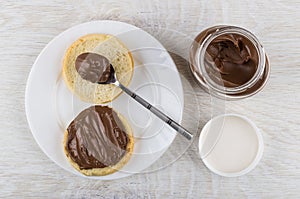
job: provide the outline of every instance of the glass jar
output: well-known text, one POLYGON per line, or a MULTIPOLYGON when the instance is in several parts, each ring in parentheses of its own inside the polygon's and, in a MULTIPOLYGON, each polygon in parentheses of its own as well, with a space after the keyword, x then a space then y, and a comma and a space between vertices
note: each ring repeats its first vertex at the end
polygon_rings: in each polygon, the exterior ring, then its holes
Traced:
MULTIPOLYGON (((245 29, 234 26, 214 26, 203 31, 196 37, 190 48, 190 68, 194 76, 206 91, 218 97, 228 99, 242 99, 253 95, 260 91, 265 85, 270 73, 269 61, 264 49, 254 34, 245 29), (240 84, 226 85, 227 80, 224 80, 231 75, 221 73, 217 74, 216 70, 212 71, 211 67, 218 69, 214 66, 208 66, 208 48, 210 48, 210 44, 213 44, 222 37, 227 39, 233 35, 245 40, 243 41, 249 42, 248 46, 244 45, 244 49, 255 52, 251 54, 255 57, 256 63, 255 61, 256 68, 248 79, 240 84)), ((233 78, 239 78, 243 74, 238 71, 234 71, 243 69, 240 64, 235 67, 229 69, 234 72, 233 74, 233 78)), ((223 60, 224 64, 228 64, 224 58, 215 58, 220 56, 220 54, 215 57, 214 60, 219 62, 223 60)), ((229 57, 232 53, 239 53, 239 51, 234 50, 229 53, 229 57)), ((224 43, 219 45, 223 48, 224 43)), ((218 46, 214 49, 221 49, 218 46)), ((239 46, 238 41, 235 45, 239 46)), ((224 48, 227 48, 226 43, 224 48)), ((220 67, 223 67, 221 63, 220 67)))

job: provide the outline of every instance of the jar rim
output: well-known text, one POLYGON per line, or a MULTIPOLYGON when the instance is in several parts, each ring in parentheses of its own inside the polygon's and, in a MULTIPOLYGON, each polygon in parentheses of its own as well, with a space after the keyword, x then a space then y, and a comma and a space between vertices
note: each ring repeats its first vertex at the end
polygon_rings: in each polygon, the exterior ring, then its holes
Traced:
POLYGON ((249 31, 243 28, 234 26, 220 26, 222 27, 217 27, 216 31, 206 36, 206 37, 201 44, 198 52, 197 53, 197 59, 196 59, 198 63, 199 71, 205 82, 207 83, 208 87, 217 92, 225 94, 238 94, 255 85, 259 78, 263 75, 265 67, 266 62, 265 53, 264 49, 255 35, 249 31), (204 62, 204 56, 207 48, 210 43, 216 38, 225 34, 235 34, 240 35, 244 37, 250 41, 254 46, 258 56, 258 62, 256 71, 252 78, 245 83, 239 86, 235 87, 226 87, 215 82, 207 75, 204 62))

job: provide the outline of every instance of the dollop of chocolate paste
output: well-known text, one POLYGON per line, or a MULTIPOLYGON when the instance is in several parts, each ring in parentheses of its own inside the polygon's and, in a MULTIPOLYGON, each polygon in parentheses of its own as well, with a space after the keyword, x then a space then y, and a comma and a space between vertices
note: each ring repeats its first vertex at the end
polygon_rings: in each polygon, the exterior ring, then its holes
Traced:
POLYGON ((126 149, 129 139, 122 122, 116 113, 110 107, 97 105, 88 108, 81 112, 70 124, 67 129, 68 132, 66 148, 69 154, 71 159, 79 165, 80 169, 102 168, 114 165, 118 163, 126 153, 126 149))
POLYGON ((93 83, 97 83, 97 82, 101 83, 105 83, 109 78, 111 73, 110 64, 109 60, 105 57, 101 55, 94 53, 88 52, 86 53, 81 54, 76 58, 75 63, 75 67, 80 76, 84 79, 93 83))
POLYGON ((211 79, 217 83, 225 86, 226 87, 236 87, 244 84, 250 80, 254 75, 257 69, 258 65, 258 54, 254 45, 248 39, 241 35, 235 34, 226 34, 220 36, 215 39, 208 45, 205 56, 205 66, 208 73, 211 79))

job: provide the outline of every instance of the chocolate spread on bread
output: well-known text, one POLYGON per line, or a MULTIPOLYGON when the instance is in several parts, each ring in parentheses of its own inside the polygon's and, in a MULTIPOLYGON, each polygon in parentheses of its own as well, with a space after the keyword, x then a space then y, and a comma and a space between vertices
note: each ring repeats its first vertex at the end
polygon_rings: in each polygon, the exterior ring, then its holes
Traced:
POLYGON ((112 166, 118 163, 126 153, 126 149, 129 139, 124 126, 117 114, 111 107, 96 105, 88 108, 83 111, 72 121, 67 129, 68 133, 66 148, 72 160, 78 164, 81 170, 82 169, 103 168, 108 166, 112 166))

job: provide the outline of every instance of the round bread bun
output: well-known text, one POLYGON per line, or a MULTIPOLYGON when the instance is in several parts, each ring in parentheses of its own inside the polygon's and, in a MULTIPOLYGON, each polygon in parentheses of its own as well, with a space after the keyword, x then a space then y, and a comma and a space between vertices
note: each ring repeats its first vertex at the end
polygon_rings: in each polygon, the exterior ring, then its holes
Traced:
POLYGON ((109 166, 102 168, 82 169, 80 169, 79 165, 74 161, 73 161, 68 152, 67 149, 68 131, 66 130, 64 134, 64 138, 63 142, 64 148, 64 152, 68 160, 73 167, 81 173, 87 176, 102 176, 114 173, 115 172, 120 170, 129 160, 133 152, 134 146, 134 140, 131 127, 125 118, 125 117, 115 111, 117 114, 122 123, 126 130, 128 141, 126 148, 126 152, 125 154, 117 164, 110 166, 109 166))
POLYGON ((121 93, 121 89, 113 85, 102 85, 88 81, 82 78, 77 71, 75 67, 75 62, 77 58, 80 54, 89 52, 98 54, 102 55, 108 59, 114 68, 118 79, 123 85, 128 86, 132 78, 134 64, 132 56, 128 49, 115 37, 111 35, 103 34, 89 34, 81 37, 72 44, 67 50, 64 57, 63 62, 63 69, 62 71, 64 79, 69 89, 77 96, 83 101, 98 104, 110 102, 114 99, 121 93))

